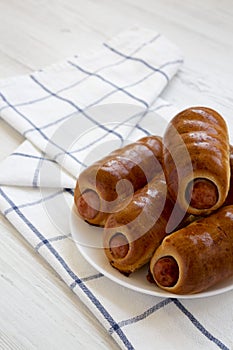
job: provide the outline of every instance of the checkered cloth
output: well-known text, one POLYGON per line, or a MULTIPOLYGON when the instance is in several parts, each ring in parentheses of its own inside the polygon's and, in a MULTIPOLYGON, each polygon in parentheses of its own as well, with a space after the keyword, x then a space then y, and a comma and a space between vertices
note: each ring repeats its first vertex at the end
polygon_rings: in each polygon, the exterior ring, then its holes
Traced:
POLYGON ((0 209, 4 215, 57 272, 65 282, 89 308, 119 345, 123 349, 180 349, 184 347, 191 349, 233 349, 232 324, 232 292, 210 298, 189 300, 173 298, 164 298, 147 295, 123 287, 107 278, 93 268, 81 255, 72 238, 69 222, 69 217, 73 202, 73 192, 78 172, 95 159, 97 151, 103 143, 107 152, 111 146, 120 147, 126 139, 134 140, 153 132, 158 120, 169 120, 177 110, 158 96, 176 72, 182 62, 182 56, 179 49, 162 36, 149 30, 135 28, 121 34, 102 45, 98 51, 72 57, 64 62, 26 76, 17 77, 0 81, 0 112, 3 119, 27 138, 11 155, 0 164, 0 209))

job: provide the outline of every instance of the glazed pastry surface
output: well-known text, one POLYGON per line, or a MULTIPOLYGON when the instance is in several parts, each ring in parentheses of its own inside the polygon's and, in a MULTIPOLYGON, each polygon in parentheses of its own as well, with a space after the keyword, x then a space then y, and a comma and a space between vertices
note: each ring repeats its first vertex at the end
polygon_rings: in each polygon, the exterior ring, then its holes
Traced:
POLYGON ((163 173, 155 177, 149 184, 142 189, 136 192, 132 200, 126 208, 114 214, 110 215, 105 225, 103 243, 105 249, 105 253, 111 265, 123 273, 128 274, 138 269, 149 261, 153 254, 167 234, 168 229, 167 225, 170 218, 171 220, 169 225, 170 229, 175 228, 179 222, 176 222, 182 214, 180 210, 176 208, 176 212, 172 217, 171 214, 174 208, 174 204, 167 192, 166 182, 163 173))
POLYGON ((91 165, 80 174, 76 184, 74 200, 80 216, 86 221, 91 224, 103 226, 109 214, 115 211, 122 202, 136 191, 146 185, 155 175, 161 171, 162 155, 162 141, 161 137, 155 136, 149 136, 141 139, 120 149, 115 150, 107 156, 91 165))
POLYGON ((196 221, 184 228, 171 234, 170 236, 165 237, 162 243, 155 252, 150 263, 150 271, 155 281, 161 288, 173 293, 182 294, 190 294, 200 292, 233 275, 233 206, 225 206, 209 216, 196 221))
POLYGON ((185 110, 176 115, 169 124, 166 130, 163 138, 164 146, 164 167, 167 183, 173 200, 177 200, 182 208, 192 214, 197 215, 207 214, 219 208, 225 201, 229 190, 230 174, 229 147, 229 140, 227 126, 223 118, 215 111, 209 108, 201 107, 194 107, 185 110))

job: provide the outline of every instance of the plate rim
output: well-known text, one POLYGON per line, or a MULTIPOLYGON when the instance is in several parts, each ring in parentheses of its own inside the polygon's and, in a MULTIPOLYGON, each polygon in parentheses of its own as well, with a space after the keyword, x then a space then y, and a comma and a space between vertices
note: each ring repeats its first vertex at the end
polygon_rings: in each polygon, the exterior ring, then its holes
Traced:
MULTIPOLYGON (((162 298, 185 299, 196 299, 216 296, 230 291, 233 289, 233 283, 228 286, 222 287, 212 290, 207 290, 199 293, 189 294, 177 294, 166 291, 156 286, 156 290, 154 291, 127 283, 123 278, 128 278, 122 274, 111 266, 108 262, 106 256, 106 266, 110 267, 113 271, 112 274, 107 270, 98 264, 90 255, 87 251, 91 249, 93 251, 101 250, 101 248, 93 247, 89 247, 83 244, 80 244, 76 241, 74 231, 78 230, 74 222, 78 220, 83 221, 78 215, 75 204, 73 203, 71 211, 69 220, 71 235, 76 246, 76 247, 87 262, 99 272, 112 281, 117 284, 129 289, 143 294, 162 298), (117 277, 114 271, 119 273, 119 277, 117 277)), ((88 222, 84 224, 89 225, 88 222)), ((132 278, 133 274, 132 272, 131 276, 132 278)), ((146 281, 146 275, 145 278, 146 281)))

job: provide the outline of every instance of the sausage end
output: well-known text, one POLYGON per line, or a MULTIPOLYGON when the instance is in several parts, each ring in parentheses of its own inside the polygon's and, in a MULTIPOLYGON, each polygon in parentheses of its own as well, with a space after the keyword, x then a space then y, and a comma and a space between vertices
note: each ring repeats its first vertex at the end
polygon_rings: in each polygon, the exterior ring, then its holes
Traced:
POLYGON ((79 214, 85 219, 90 220, 95 218, 99 212, 100 202, 99 196, 98 195, 95 191, 91 190, 87 190, 77 199, 76 204, 79 214))
POLYGON ((112 255, 114 259, 120 259, 124 258, 127 254, 129 250, 129 243, 126 237, 122 233, 118 232, 111 238, 110 243, 110 250, 112 255))
POLYGON ((173 257, 169 256, 168 256, 160 258, 153 267, 153 275, 156 283, 157 282, 160 286, 167 287, 172 287, 177 283, 179 276, 179 269, 178 265, 176 261, 173 257))
POLYGON ((190 202, 190 206, 196 209, 208 209, 212 208, 217 202, 218 200, 218 190, 216 186, 213 182, 208 179, 200 178, 196 178, 188 184, 186 191, 186 199, 189 204, 190 202))

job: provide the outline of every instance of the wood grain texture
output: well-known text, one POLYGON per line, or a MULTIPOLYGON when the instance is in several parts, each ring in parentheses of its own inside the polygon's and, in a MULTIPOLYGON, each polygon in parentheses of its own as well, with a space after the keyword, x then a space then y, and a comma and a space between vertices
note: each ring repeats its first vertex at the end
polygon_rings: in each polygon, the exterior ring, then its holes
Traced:
MULTIPOLYGON (((218 1, 214 0, 188 0, 184 2, 180 0, 117 0, 88 0, 84 1, 78 0, 41 0, 9 1, 0 0, 0 79, 16 75, 28 73, 77 53, 95 49, 100 42, 127 28, 137 25, 151 28, 162 33, 175 42, 184 52, 185 62, 179 73, 161 95, 181 109, 194 105, 205 105, 218 110, 230 124, 232 118, 233 86, 231 79, 233 71, 233 43, 232 39, 233 27, 233 3, 229 0, 218 1)), ((50 268, 31 248, 20 235, 4 218, 0 215, 0 311, 0 349, 118 349, 117 345, 87 309, 50 268)), ((0 160, 9 154, 24 139, 0 119, 0 160)), ((233 135, 229 136, 233 141, 233 135)))
POLYGON ((38 254, 34 253, 29 245, 25 241, 3 217, 1 217, 0 230, 0 282, 1 290, 0 307, 1 311, 0 322, 0 349, 51 349, 55 348, 62 349, 91 349, 95 343, 95 349, 109 349, 109 345, 113 350, 118 348, 102 327, 80 300, 76 296, 60 279, 54 271, 38 254))

